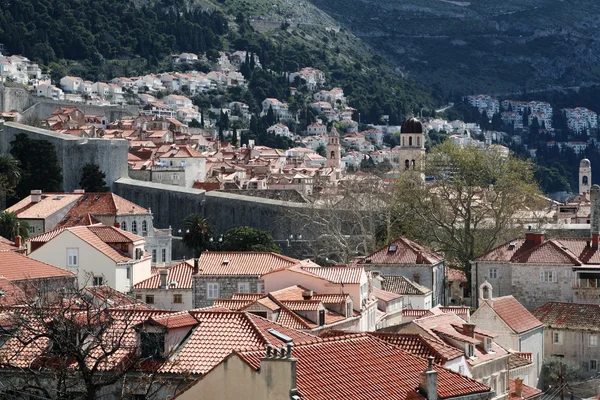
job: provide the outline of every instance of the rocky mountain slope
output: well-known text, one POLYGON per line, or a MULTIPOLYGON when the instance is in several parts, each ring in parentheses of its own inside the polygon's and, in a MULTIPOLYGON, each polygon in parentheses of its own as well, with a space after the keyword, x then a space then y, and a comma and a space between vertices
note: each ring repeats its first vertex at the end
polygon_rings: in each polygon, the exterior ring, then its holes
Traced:
POLYGON ((592 82, 600 82, 600 37, 597 33, 600 26, 600 3, 593 0, 483 0, 463 1, 441 0, 310 0, 316 5, 375 48, 382 55, 387 57, 402 71, 429 83, 438 83, 445 92, 452 91, 461 93, 480 92, 511 92, 551 86, 572 86, 592 82))

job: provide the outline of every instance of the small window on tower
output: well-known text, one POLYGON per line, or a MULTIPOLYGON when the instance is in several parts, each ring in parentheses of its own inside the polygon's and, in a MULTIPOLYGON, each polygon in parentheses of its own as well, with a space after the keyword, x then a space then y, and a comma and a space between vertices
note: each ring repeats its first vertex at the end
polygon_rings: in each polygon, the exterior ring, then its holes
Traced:
POLYGON ((335 158, 335 151, 331 151, 331 153, 330 158, 333 159, 335 158))
POLYGON ((410 136, 409 139, 409 146, 412 146, 412 136, 410 136))
POLYGON ((410 167, 410 162, 407 158, 407 160, 405 160, 405 168, 407 171, 410 167))
POLYGON ((583 176, 582 179, 582 183, 583 185, 587 185, 588 183, 588 178, 587 176, 583 176))

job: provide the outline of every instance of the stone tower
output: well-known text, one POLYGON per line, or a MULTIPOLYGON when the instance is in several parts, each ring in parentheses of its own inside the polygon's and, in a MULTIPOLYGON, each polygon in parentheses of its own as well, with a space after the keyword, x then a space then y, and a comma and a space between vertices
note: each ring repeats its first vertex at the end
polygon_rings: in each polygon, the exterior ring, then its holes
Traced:
POLYGON ((399 153, 400 159, 400 170, 418 169, 422 169, 425 152, 425 137, 422 124, 419 120, 413 117, 406 120, 402 125, 400 135, 401 140, 399 153))
POLYGON ((339 134, 336 128, 332 126, 332 128, 328 135, 328 143, 326 147, 326 167, 336 168, 339 169, 341 165, 341 154, 340 139, 339 134))
POLYGON ((589 194, 592 183, 592 175, 591 164, 589 159, 585 158, 580 161, 579 172, 579 194, 584 194, 588 193, 589 194))

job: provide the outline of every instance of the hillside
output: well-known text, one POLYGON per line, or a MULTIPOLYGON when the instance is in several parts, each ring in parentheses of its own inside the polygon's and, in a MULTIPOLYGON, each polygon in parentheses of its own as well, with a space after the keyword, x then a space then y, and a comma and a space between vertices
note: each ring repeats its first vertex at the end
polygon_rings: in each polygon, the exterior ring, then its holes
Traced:
MULTIPOLYGON (((11 6, 0 8, 0 41, 10 53, 24 55, 49 67, 54 81, 67 74, 77 75, 92 80, 108 80, 114 77, 163 71, 173 67, 167 61, 172 52, 189 52, 214 54, 218 51, 249 50, 258 54, 264 67, 276 73, 292 72, 308 65, 324 70, 331 84, 342 87, 350 100, 350 105, 358 109, 364 122, 378 122, 380 115, 387 114, 395 121, 407 114, 423 107, 432 108, 435 102, 423 86, 396 74, 388 61, 374 54, 361 41, 307 1, 277 0, 222 0, 10 0, 11 6)), ((282 94, 286 88, 282 79, 271 92, 282 94)))
POLYGON ((598 35, 600 3, 592 0, 569 1, 561 0, 488 0, 466 1, 436 0, 404 0, 392 2, 385 0, 310 0, 376 49, 409 75, 431 84, 438 83, 446 95, 450 90, 464 94, 483 92, 518 92, 525 88, 531 89, 552 86, 575 86, 585 82, 600 82, 600 39, 598 35))

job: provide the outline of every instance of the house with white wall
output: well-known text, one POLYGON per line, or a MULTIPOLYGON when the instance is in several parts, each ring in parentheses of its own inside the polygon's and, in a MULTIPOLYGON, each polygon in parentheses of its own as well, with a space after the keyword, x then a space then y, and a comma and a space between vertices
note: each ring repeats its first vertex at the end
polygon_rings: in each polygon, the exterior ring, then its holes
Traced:
POLYGON ((155 182, 191 188, 196 180, 202 182, 206 180, 206 158, 200 153, 187 145, 183 146, 171 145, 168 151, 157 156, 157 160, 152 168, 152 181, 155 182))
POLYGON ((63 268, 77 275, 80 287, 91 285, 107 285, 114 289, 124 293, 130 292, 133 285, 151 276, 151 257, 145 250, 145 241, 143 237, 124 231, 112 226, 93 225, 91 226, 80 226, 56 230, 45 234, 51 237, 46 243, 34 250, 28 255, 32 258, 63 268))
POLYGON ((172 266, 158 269, 155 274, 144 280, 134 285, 132 292, 136 299, 145 303, 149 306, 153 308, 165 310, 188 310, 193 309, 192 286, 192 276, 194 271, 193 260, 187 260, 172 266))
POLYGON ((60 79, 60 85, 64 92, 69 93, 80 93, 81 91, 81 85, 83 81, 83 79, 79 77, 67 76, 66 76, 60 79))

